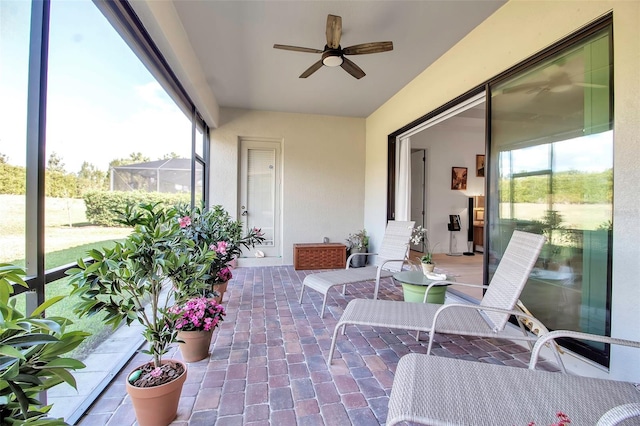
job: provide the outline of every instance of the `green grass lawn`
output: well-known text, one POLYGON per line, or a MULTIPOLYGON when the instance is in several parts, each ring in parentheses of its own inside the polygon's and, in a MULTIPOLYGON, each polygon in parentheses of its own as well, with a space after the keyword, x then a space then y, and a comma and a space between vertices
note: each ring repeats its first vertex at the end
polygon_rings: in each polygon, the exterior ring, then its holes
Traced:
MULTIPOLYGON (((45 213, 45 271, 75 262, 80 258, 85 258, 88 249, 114 246, 114 241, 122 239, 131 232, 128 228, 123 228, 95 226, 87 222, 84 203, 82 199, 69 199, 47 198, 45 213)), ((0 223, 0 262, 8 262, 23 267, 25 266, 25 196, 0 194, 0 215, 3 219, 0 223)), ((111 333, 111 327, 105 327, 100 315, 79 319, 73 312, 73 307, 78 300, 74 297, 67 297, 47 310, 46 316, 63 316, 75 322, 67 330, 82 330, 93 334, 73 352, 72 356, 83 359, 107 336, 111 333)), ((71 290, 68 277, 48 284, 45 288, 45 297, 49 298, 60 295, 68 295, 71 290)), ((24 313, 26 309, 25 294, 15 296, 18 309, 24 313)))
MULTIPOLYGON (((46 310, 46 316, 63 316, 74 322, 66 331, 82 330, 92 334, 84 342, 69 355, 78 359, 82 359, 91 353, 93 349, 103 341, 112 331, 111 326, 105 326, 102 321, 103 315, 99 314, 89 317, 78 318, 73 312, 73 308, 79 299, 74 296, 69 296, 72 289, 69 283, 70 278, 64 278, 47 284, 45 288, 45 296, 48 300, 53 297, 63 295, 68 296, 46 310)), ((49 269, 74 262, 81 258, 86 258, 87 251, 92 248, 112 247, 114 243, 113 239, 83 245, 48 253, 45 258, 45 269, 49 269)), ((23 313, 26 309, 25 295, 21 294, 15 297, 17 301, 17 306, 23 313)), ((24 260, 13 262, 17 265, 24 266, 24 260)))

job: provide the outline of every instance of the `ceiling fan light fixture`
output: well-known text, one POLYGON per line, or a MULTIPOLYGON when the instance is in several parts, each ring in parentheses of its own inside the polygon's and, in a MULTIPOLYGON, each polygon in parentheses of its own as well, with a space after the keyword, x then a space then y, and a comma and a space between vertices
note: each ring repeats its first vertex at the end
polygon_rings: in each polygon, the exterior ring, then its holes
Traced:
POLYGON ((562 83, 564 84, 559 84, 552 87, 548 90, 554 93, 559 93, 566 92, 572 89, 573 85, 569 83, 570 84, 562 83))
POLYGON ((343 57, 338 53, 330 52, 324 52, 330 54, 324 54, 322 60, 323 65, 330 67, 336 67, 342 65, 343 61, 343 57))

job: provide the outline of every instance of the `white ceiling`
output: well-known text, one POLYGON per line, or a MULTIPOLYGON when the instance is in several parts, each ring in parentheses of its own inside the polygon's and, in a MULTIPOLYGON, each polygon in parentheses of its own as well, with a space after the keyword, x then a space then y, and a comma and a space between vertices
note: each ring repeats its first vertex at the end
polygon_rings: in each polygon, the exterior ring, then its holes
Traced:
POLYGON ((502 5, 506 0, 408 1, 210 1, 172 0, 175 10, 202 70, 205 80, 220 106, 275 111, 361 117, 367 117, 502 5), (394 51, 368 55, 348 56, 368 74, 359 81, 342 69, 323 67, 305 80, 297 77, 319 59, 321 55, 273 49, 274 43, 322 49, 326 43, 325 28, 328 13, 342 16, 342 47, 373 41, 393 41, 394 51))

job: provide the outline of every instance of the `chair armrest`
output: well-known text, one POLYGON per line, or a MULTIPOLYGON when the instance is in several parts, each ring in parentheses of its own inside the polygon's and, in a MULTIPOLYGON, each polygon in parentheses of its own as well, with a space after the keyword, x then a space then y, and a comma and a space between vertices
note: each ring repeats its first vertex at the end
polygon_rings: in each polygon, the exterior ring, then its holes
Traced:
POLYGON ((428 285, 427 288, 426 292, 428 292, 433 286, 452 285, 457 285, 469 287, 483 288, 487 288, 490 286, 486 285, 474 284, 467 283, 463 283, 450 280, 438 280, 440 281, 435 281, 428 285))
POLYGON ((560 337, 568 337, 578 339, 626 346, 640 348, 640 342, 606 336, 597 335, 567 330, 558 330, 546 333, 545 333, 537 340, 532 351, 529 365, 529 369, 534 369, 538 359, 540 351, 545 344, 550 341, 560 337))
MULTIPOLYGON (((460 304, 446 304, 439 308, 435 313, 432 324, 432 330, 436 330, 436 323, 440 315, 444 310, 456 307, 466 309, 474 309, 480 311, 488 311, 502 313, 512 315, 518 318, 523 318, 535 321, 540 324, 541 327, 540 334, 548 334, 549 332, 540 322, 539 320, 534 317, 519 310, 510 310, 482 305, 460 304)), ((538 338, 532 336, 530 340, 535 340, 538 338)))
POLYGON ((628 419, 636 417, 640 417, 640 403, 630 403, 617 406, 611 409, 604 414, 598 421, 597 426, 612 426, 617 425, 621 422, 628 419))
POLYGON ((423 301, 424 304, 427 300, 428 294, 432 287, 446 285, 446 286, 453 285, 459 285, 468 287, 483 288, 487 288, 490 286, 477 284, 462 283, 454 281, 448 280, 441 280, 439 281, 435 281, 428 285, 425 291, 425 295, 423 301))
POLYGON ((406 263, 406 259, 386 259, 377 267, 380 269, 382 269, 385 264, 392 262, 402 262, 403 266, 405 261, 406 263))
POLYGON ((346 268, 344 269, 349 269, 351 259, 355 257, 356 256, 375 255, 377 255, 377 253, 353 253, 347 258, 346 263, 346 268))

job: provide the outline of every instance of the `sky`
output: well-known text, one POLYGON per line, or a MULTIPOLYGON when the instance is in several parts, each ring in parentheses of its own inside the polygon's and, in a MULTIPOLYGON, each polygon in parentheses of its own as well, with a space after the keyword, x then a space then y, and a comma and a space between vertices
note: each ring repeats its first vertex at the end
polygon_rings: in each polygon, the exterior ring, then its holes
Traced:
MULTIPOLYGON (((190 159, 191 124, 90 0, 52 0, 51 7, 47 108, 47 157, 54 152, 61 158, 68 172, 78 172, 84 160, 106 171, 111 160, 128 157, 131 152, 140 152, 154 161, 172 152, 190 159)), ((0 0, 0 29, 2 36, 0 53, 0 152, 8 156, 10 164, 25 165, 25 149, 28 48, 29 3, 25 1, 0 0)))
POLYGON ((613 168, 613 131, 608 131, 600 133, 562 141, 553 144, 554 163, 552 168, 549 162, 549 144, 535 146, 512 151, 514 173, 529 172, 544 170, 551 168, 556 172, 572 171, 593 172, 600 172, 613 168))

